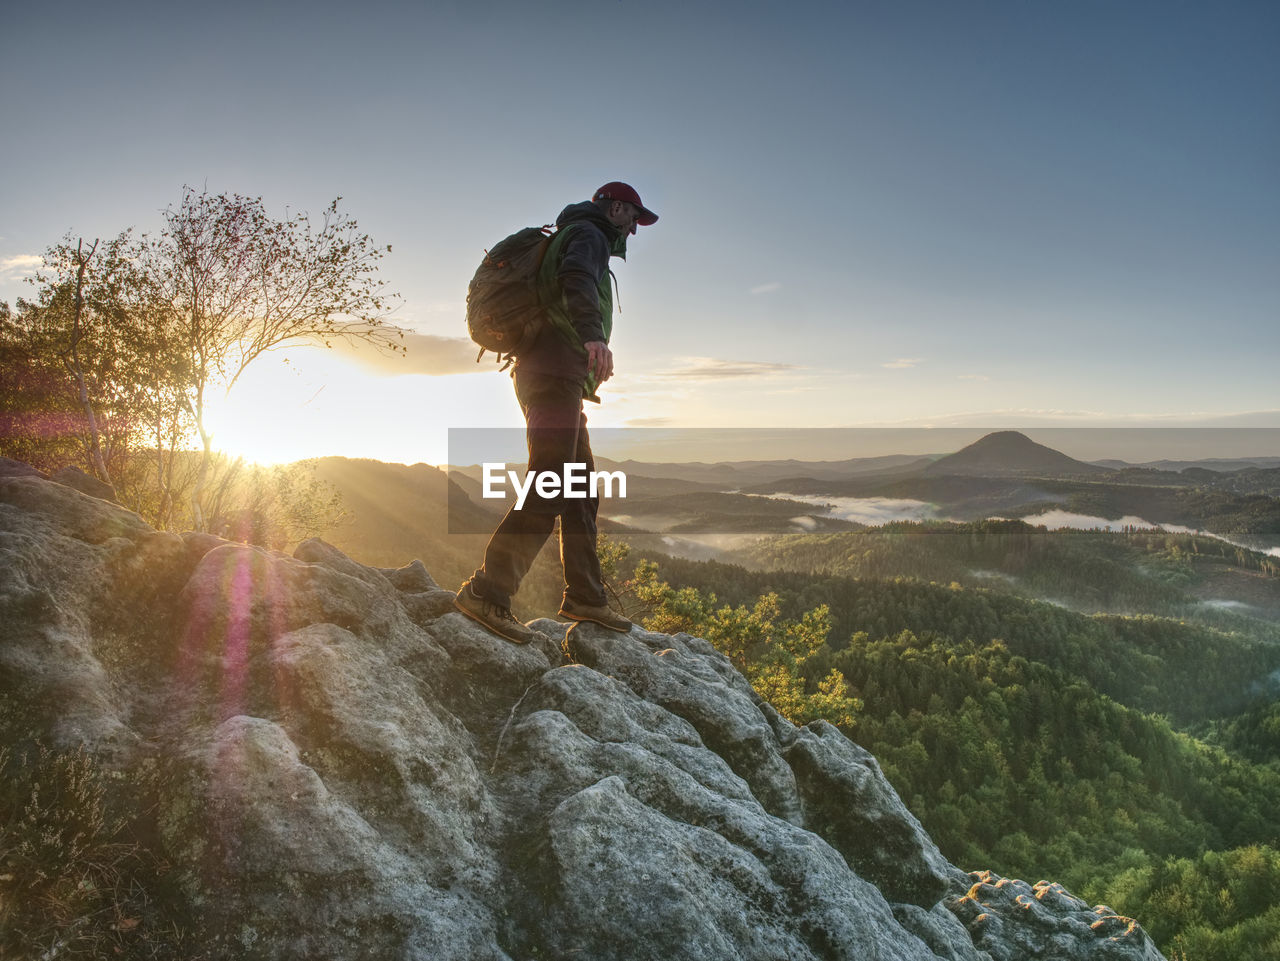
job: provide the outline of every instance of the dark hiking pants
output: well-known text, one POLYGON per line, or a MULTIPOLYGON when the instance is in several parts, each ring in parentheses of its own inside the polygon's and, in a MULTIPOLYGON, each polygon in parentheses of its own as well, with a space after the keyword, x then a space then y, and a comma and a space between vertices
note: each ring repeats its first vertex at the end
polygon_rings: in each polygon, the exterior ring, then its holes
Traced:
MULTIPOLYGON (((607 603, 597 551, 597 524, 598 498, 541 498, 532 487, 520 511, 512 507, 494 532, 486 548, 482 567, 472 575, 473 590, 492 602, 507 606, 555 525, 556 518, 560 517, 560 550, 565 582, 564 598, 582 605, 603 605, 607 603)), ((514 374, 515 392, 526 419, 529 471, 551 471, 563 477, 566 463, 584 464, 588 473, 595 469, 582 405, 581 382, 517 369, 514 374)))

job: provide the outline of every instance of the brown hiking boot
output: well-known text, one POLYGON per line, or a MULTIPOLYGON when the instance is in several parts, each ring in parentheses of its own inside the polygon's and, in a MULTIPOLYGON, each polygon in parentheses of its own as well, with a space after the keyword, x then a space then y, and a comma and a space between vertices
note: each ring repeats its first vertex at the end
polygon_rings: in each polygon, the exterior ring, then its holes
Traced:
POLYGON ((455 605, 459 611, 496 634, 516 644, 526 644, 538 637, 538 633, 517 620, 511 613, 509 608, 490 601, 475 593, 470 580, 464 583, 455 596, 455 605))
POLYGON ((558 613, 563 616, 575 621, 589 621, 621 633, 629 633, 633 625, 631 621, 623 617, 607 606, 594 606, 579 604, 570 600, 565 599, 558 613))

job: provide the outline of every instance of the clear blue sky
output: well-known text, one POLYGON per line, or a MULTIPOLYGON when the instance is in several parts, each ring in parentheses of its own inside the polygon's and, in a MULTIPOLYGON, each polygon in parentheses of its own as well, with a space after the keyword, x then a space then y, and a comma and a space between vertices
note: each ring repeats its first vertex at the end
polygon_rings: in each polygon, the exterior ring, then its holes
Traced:
POLYGON ((203 5, 9 5, 0 39, 0 115, 7 138, 0 201, 0 300, 30 295, 19 279, 32 257, 65 234, 112 236, 128 225, 151 231, 185 184, 262 196, 270 209, 320 210, 335 195, 377 241, 394 245, 381 274, 405 299, 395 321, 421 336, 406 362, 297 352, 295 374, 265 365, 226 406, 222 437, 255 454, 351 453, 391 460, 438 459, 442 427, 520 422, 508 385, 496 374, 478 374, 461 337, 464 289, 483 249, 516 227, 544 222, 609 179, 631 181, 662 220, 633 239, 628 263, 617 266, 623 311, 614 328, 618 370, 593 424, 706 426, 1280 424, 1280 3, 1072 2, 817 3, 493 2, 484 3, 203 5), (290 425, 262 437, 264 402, 290 425))

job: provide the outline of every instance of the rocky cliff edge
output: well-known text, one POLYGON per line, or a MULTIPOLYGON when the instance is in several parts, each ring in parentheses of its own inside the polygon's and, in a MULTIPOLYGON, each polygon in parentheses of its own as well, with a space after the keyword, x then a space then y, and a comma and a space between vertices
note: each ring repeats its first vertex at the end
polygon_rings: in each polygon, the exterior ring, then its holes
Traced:
MULTIPOLYGON (((320 540, 305 541, 291 557, 202 535, 157 532, 128 511, 7 461, 0 464, 0 730, 13 749, 34 743, 87 753, 109 774, 104 783, 136 816, 137 835, 172 867, 163 878, 209 957, 523 961, 529 959, 1008 961, 1015 959, 1161 959, 1144 930, 1105 907, 1089 907, 1055 884, 1013 881, 950 866, 886 781, 873 757, 824 721, 796 728, 758 698, 728 660, 700 638, 537 622, 557 642, 517 648, 464 619, 418 560, 396 571, 366 568, 320 540)), ((9 878, 5 897, 22 899, 22 878, 9 878)))

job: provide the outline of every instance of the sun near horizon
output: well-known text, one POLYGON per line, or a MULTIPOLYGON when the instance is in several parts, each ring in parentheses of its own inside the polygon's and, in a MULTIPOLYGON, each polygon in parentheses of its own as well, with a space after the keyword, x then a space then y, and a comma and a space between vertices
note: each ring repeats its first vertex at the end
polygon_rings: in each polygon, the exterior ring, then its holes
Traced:
MULTIPOLYGON (((1168 420, 1061 414, 1011 411, 976 414, 969 423, 924 418, 871 425, 837 424, 798 428, 785 422, 764 425, 749 416, 734 423, 733 411, 718 403, 714 385, 705 391, 706 403, 686 403, 682 417, 664 416, 661 406, 644 409, 644 398, 628 396, 625 380, 617 397, 604 390, 602 406, 588 405, 589 426, 602 456, 654 461, 834 460, 891 454, 943 454, 960 449, 992 430, 1017 429, 1080 460, 1112 458, 1137 463, 1162 459, 1192 460, 1216 457, 1280 456, 1280 426, 1245 425, 1238 428, 1198 426, 1192 417, 1168 420)), ((507 380, 484 367, 470 374, 392 376, 358 365, 339 352, 302 347, 252 364, 229 394, 219 390, 208 403, 215 450, 267 466, 335 455, 406 464, 468 463, 476 458, 449 456, 449 428, 501 428, 523 433, 522 421, 507 380)))

